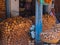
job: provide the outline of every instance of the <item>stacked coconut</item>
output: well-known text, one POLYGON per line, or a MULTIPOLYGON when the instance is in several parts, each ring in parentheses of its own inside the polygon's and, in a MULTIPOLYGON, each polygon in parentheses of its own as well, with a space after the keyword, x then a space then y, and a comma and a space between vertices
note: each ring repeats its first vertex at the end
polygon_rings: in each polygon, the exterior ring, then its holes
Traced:
MULTIPOLYGON (((42 17, 43 29, 42 27, 43 31, 45 31, 51 29, 56 23, 56 18, 55 17, 48 14, 46 14, 42 16, 42 17)), ((37 17, 33 16, 32 16, 28 19, 32 20, 33 24, 35 24, 35 18, 37 17)))
POLYGON ((32 21, 26 18, 18 17, 12 17, 14 18, 9 18, 0 23, 0 39, 1 45, 29 45, 29 42, 30 38, 28 34, 30 28, 32 24, 32 21))
MULTIPOLYGON (((52 43, 57 43, 59 41, 60 37, 60 24, 56 24, 56 18, 55 17, 48 14, 46 14, 42 16, 43 28, 42 27, 43 31, 40 35, 41 39, 43 42, 52 43)), ((33 16, 30 18, 33 22, 34 24, 35 17, 33 16)))
POLYGON ((57 24, 49 30, 47 30, 45 31, 40 34, 42 42, 43 41, 44 42, 51 43, 55 43, 59 42, 60 38, 60 23, 58 24, 57 24))
POLYGON ((42 19, 43 25, 43 31, 45 31, 51 29, 56 23, 56 18, 55 17, 48 14, 44 14, 46 15, 43 15, 42 19))
POLYGON ((46 14, 43 16, 43 31, 40 35, 42 41, 48 43, 57 43, 60 39, 60 24, 56 24, 56 18, 53 16, 46 14))

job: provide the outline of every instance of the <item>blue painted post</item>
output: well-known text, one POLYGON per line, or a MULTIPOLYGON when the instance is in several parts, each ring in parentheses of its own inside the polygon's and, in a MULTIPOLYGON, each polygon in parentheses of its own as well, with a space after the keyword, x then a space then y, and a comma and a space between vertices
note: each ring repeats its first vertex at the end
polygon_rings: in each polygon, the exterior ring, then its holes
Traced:
POLYGON ((9 17, 10 17, 10 1, 12 0, 6 0, 6 16, 9 17))
POLYGON ((39 5, 37 0, 36 1, 36 42, 39 42, 40 40, 40 34, 42 31, 42 14, 43 16, 42 12, 43 14, 43 8, 42 1, 44 0, 40 0, 40 4, 39 5))

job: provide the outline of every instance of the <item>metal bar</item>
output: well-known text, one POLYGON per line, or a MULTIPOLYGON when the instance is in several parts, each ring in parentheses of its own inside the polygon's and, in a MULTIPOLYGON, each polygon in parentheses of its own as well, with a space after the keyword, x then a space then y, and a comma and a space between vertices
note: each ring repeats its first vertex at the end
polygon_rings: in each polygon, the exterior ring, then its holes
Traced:
POLYGON ((42 0, 39 1, 41 1, 39 5, 37 0, 36 1, 36 42, 38 43, 40 40, 40 34, 42 31, 42 17, 43 9, 42 0))

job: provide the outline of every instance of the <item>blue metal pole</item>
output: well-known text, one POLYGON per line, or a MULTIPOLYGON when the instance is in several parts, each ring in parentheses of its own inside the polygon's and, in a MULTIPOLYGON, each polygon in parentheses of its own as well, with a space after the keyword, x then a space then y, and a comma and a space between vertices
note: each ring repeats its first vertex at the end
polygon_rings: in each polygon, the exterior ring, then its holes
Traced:
POLYGON ((36 43, 37 41, 39 36, 38 35, 38 1, 36 0, 36 35, 35 39, 36 37, 36 43))
POLYGON ((10 0, 6 0, 6 16, 9 17, 10 17, 10 0))
POLYGON ((36 42, 39 42, 40 40, 40 34, 42 31, 42 17, 43 13, 42 15, 43 11, 43 7, 41 2, 43 1, 41 0, 39 1, 41 1, 39 5, 37 0, 36 1, 36 42))

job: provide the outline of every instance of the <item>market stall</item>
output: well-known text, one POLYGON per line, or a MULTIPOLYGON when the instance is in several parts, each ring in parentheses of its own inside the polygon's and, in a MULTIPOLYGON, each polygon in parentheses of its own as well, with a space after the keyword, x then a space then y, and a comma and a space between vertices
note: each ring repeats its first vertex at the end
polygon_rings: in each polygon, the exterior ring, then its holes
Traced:
POLYGON ((5 4, 6 4, 6 7, 5 8, 6 10, 5 10, 5 13, 3 12, 2 11, 0 13, 2 13, 2 15, 0 15, 0 18, 1 16, 5 19, 0 22, 0 43, 1 45, 45 45, 45 44, 51 45, 51 44, 58 44, 60 42, 60 23, 59 22, 60 20, 58 20, 60 18, 57 16, 56 12, 58 13, 58 11, 56 11, 57 9, 55 9, 56 7, 55 6, 56 4, 53 4, 57 2, 54 2, 54 0, 7 0, 5 4), (4 17, 6 12, 6 17, 5 18, 2 16, 4 14, 4 17), (56 17, 58 17, 58 19, 56 17), (56 11, 56 12, 55 12, 56 11))

